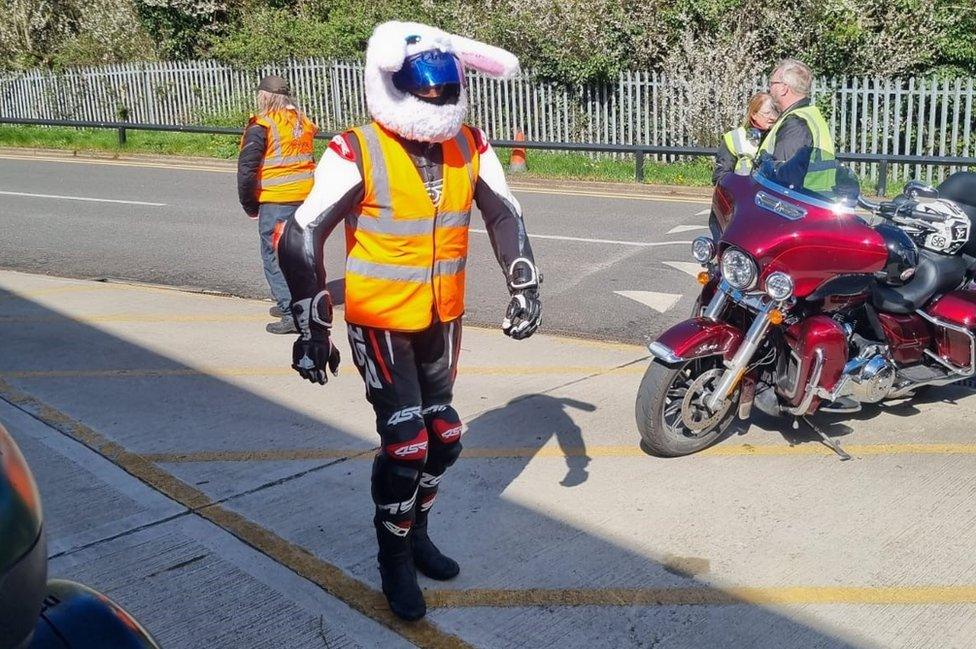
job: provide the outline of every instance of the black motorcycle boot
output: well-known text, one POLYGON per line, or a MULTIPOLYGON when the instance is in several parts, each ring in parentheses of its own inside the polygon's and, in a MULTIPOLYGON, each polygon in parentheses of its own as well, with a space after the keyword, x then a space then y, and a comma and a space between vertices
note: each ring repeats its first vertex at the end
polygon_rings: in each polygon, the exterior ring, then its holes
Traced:
POLYGON ((383 591, 392 612, 400 618, 409 621, 417 621, 426 615, 426 604, 421 590, 417 582, 417 576, 411 553, 410 536, 399 537, 386 529, 382 521, 375 521, 379 551, 377 556, 383 591))
POLYGON ((410 534, 410 540, 413 561, 416 569, 426 576, 435 580, 444 581, 452 579, 459 574, 460 568, 457 562, 443 554, 430 539, 427 532, 428 512, 418 512, 416 520, 410 534))

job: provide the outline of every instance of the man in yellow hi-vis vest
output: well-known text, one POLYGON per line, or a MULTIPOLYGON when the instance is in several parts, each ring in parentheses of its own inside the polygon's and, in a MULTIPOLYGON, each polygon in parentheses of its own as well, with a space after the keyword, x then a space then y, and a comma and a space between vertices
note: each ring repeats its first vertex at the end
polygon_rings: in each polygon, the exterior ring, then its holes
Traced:
POLYGON ((279 260, 292 292, 292 310, 300 335, 293 348, 293 368, 310 381, 322 383, 339 367, 339 353, 330 339, 332 312, 322 257, 325 238, 342 223, 346 235, 345 314, 353 356, 375 414, 381 447, 374 460, 371 485, 382 589, 394 614, 413 621, 427 613, 416 570, 433 579, 448 580, 459 574, 459 565, 433 545, 427 532, 428 516, 444 473, 460 456, 462 423, 451 403, 460 347, 471 208, 477 202, 511 297, 501 328, 514 339, 528 338, 541 323, 540 281, 518 203, 507 186, 503 168, 482 131, 463 124, 467 106, 463 65, 500 78, 516 73, 519 62, 511 53, 421 24, 392 22, 378 25, 368 44, 365 74, 366 100, 373 121, 335 137, 319 162, 311 195, 285 225, 278 246, 279 260))
POLYGON ((273 247, 274 232, 293 214, 308 195, 312 187, 314 170, 313 141, 317 128, 304 114, 291 96, 288 82, 280 76, 270 75, 261 80, 257 94, 258 114, 251 117, 241 139, 238 163, 238 191, 241 204, 248 216, 258 221, 261 251, 265 275, 276 303, 271 312, 279 321, 268 324, 266 328, 270 333, 283 334, 296 332, 290 310, 291 298, 287 284, 279 269, 273 247))
POLYGON ((771 155, 777 166, 777 175, 785 184, 819 193, 829 193, 833 191, 836 177, 835 145, 828 125, 819 110, 809 99, 813 81, 811 70, 804 64, 791 58, 781 62, 770 76, 769 91, 781 113, 763 141, 758 153, 771 155))

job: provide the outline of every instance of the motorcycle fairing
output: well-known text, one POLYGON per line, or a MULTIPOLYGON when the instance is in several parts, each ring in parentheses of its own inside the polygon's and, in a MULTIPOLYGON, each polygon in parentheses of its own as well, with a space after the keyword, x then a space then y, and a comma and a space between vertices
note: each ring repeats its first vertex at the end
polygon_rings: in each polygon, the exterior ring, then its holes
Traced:
POLYGON ((659 336, 656 342, 651 344, 649 348, 655 361, 670 367, 679 366, 691 360, 717 355, 721 355, 727 360, 732 358, 742 341, 744 333, 730 324, 699 317, 678 323, 659 336))
MULTIPOLYGON (((782 359, 787 363, 797 363, 795 370, 795 377, 790 387, 786 387, 787 382, 777 381, 776 390, 794 407, 800 404, 806 391, 818 349, 823 356, 823 365, 818 386, 828 391, 832 389, 840 378, 848 358, 847 338, 842 326, 830 317, 818 315, 806 319, 788 328, 785 333, 785 340, 791 352, 792 359, 782 359)), ((815 408, 818 403, 814 402, 810 409, 815 408)))

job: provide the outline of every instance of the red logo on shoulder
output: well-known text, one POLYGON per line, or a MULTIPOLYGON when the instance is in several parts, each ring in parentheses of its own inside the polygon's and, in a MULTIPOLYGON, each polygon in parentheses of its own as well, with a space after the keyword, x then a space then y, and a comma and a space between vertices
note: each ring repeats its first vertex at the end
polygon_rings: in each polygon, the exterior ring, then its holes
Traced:
POLYGON ((485 134, 480 128, 472 128, 471 130, 478 152, 482 154, 488 149, 489 143, 485 134))
POLYGON ((328 146, 341 157, 349 161, 355 161, 356 157, 353 151, 344 137, 340 134, 333 137, 328 146))

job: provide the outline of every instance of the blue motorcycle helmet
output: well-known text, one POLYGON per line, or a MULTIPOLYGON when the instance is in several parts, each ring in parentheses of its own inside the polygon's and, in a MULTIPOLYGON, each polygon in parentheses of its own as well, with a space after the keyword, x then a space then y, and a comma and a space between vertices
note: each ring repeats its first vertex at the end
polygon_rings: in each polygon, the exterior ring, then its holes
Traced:
POLYGON ((457 103, 464 80, 463 68, 459 59, 451 53, 433 49, 416 53, 405 58, 401 69, 392 76, 393 85, 402 92, 409 93, 426 102, 440 105, 457 103))

